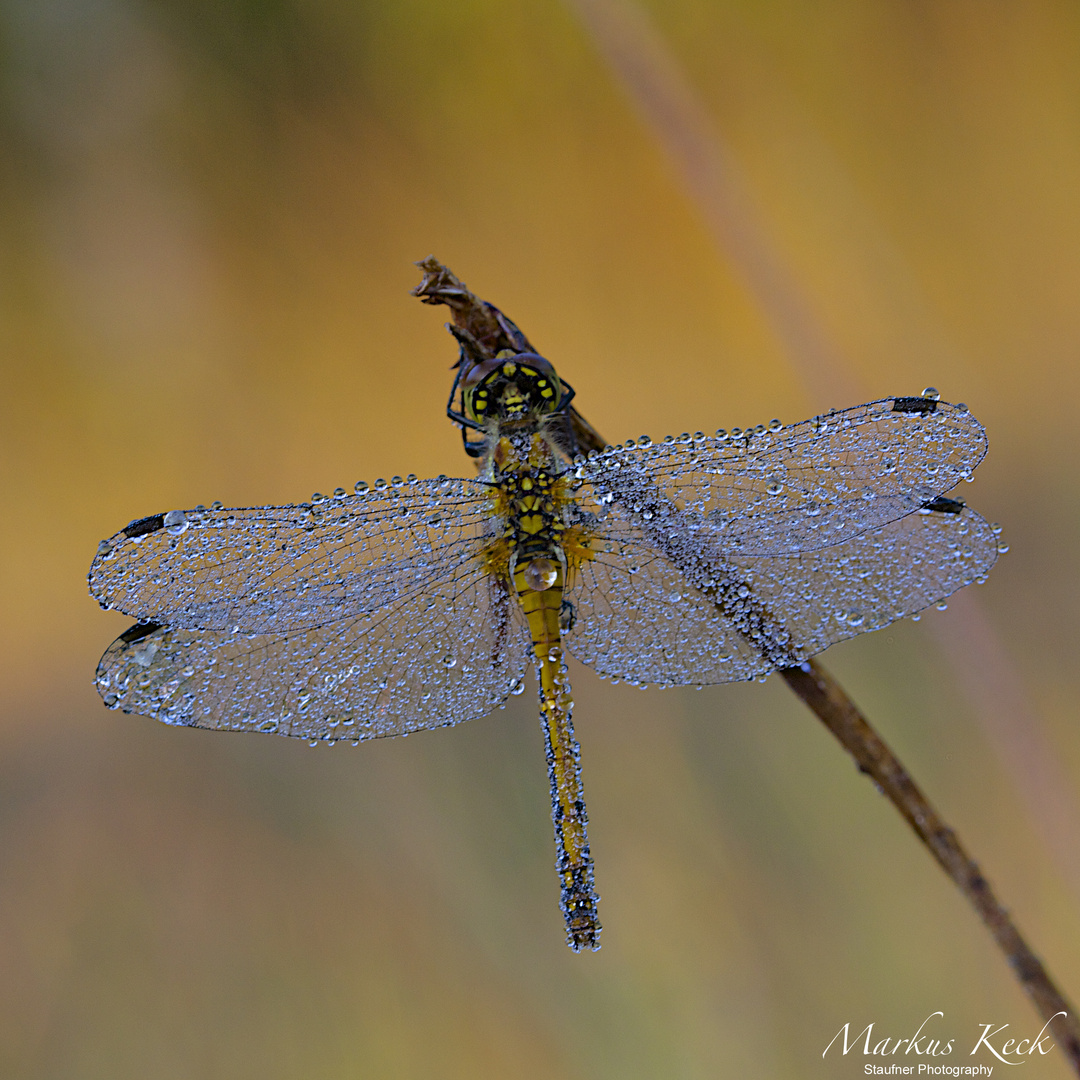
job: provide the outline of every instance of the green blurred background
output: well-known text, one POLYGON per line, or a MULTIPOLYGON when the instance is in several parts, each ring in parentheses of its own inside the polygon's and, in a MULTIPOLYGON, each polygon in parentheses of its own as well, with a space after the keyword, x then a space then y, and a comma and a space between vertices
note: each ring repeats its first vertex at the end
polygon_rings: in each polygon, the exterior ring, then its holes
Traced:
MULTIPOLYGON (((442 416, 454 350, 439 311, 408 296, 430 251, 515 319, 577 389, 582 410, 608 439, 768 422, 934 385, 988 424, 992 452, 963 496, 1003 526, 1012 548, 972 600, 842 645, 825 657, 973 851, 1068 993, 1080 997, 1080 874, 1068 864, 1080 772, 1078 626, 1080 307, 1080 8, 1067 0, 652 1, 642 21, 625 3, 470 0, 4 0, 0 5, 0 573, 3 577, 0 761, 0 1075, 16 1078, 753 1078, 861 1076, 862 1061, 820 1055, 843 1022, 905 1037, 938 1008, 962 1060, 983 1022, 1030 1037, 1041 1025, 984 930, 898 817, 783 683, 646 693, 573 672, 604 932, 600 953, 575 956, 563 945, 541 738, 531 693, 485 720, 404 740, 316 750, 290 740, 174 729, 105 710, 91 685, 98 654, 129 621, 88 599, 84 578, 97 541, 137 516, 200 503, 282 503, 390 473, 471 475, 457 432, 442 416), (703 185, 648 101, 665 94, 742 176, 742 250, 715 227, 732 173, 703 185), (800 304, 827 356, 807 359, 777 328, 786 303, 800 304), (754 252, 780 274, 779 292, 754 287, 754 252)), ((1057 1054, 1027 1066, 1029 1076, 1068 1076, 1057 1054)))

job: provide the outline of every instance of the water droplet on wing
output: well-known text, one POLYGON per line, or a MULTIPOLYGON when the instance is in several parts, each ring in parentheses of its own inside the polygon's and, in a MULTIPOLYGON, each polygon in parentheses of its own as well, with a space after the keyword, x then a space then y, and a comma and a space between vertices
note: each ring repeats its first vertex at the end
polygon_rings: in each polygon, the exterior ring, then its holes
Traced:
POLYGON ((189 524, 183 511, 177 510, 173 510, 164 515, 164 524, 166 531, 173 535, 180 535, 187 529, 189 524))

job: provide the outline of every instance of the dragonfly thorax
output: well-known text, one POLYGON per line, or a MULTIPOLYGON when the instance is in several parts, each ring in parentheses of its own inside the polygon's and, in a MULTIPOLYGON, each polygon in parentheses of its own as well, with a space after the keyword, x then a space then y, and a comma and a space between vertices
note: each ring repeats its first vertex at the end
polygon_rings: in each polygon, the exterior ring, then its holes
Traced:
POLYGON ((490 419, 502 423, 525 420, 555 412, 563 398, 563 387, 551 364, 545 358, 533 353, 514 354, 504 351, 498 357, 475 365, 462 382, 462 390, 465 415, 478 424, 490 419))
POLYGON ((560 558, 559 552, 561 535, 566 528, 563 520, 564 480, 546 470, 523 462, 516 468, 503 472, 499 481, 506 507, 506 534, 516 561, 524 562, 536 558, 560 558))

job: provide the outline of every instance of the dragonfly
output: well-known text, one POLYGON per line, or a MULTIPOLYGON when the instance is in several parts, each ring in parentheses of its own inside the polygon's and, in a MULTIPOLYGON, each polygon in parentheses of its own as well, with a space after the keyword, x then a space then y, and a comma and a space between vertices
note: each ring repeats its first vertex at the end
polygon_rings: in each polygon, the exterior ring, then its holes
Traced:
POLYGON ((999 554, 999 530, 947 492, 972 476, 987 447, 985 431, 966 406, 943 402, 936 392, 886 398, 799 422, 632 441, 579 454, 571 430, 573 388, 536 352, 508 350, 459 370, 448 410, 479 467, 475 478, 397 476, 295 505, 174 510, 134 520, 100 545, 89 574, 90 591, 103 608, 119 610, 137 621, 104 652, 95 681, 106 706, 176 725, 242 732, 265 732, 330 743, 403 735, 481 717, 523 692, 530 667, 536 674, 567 942, 574 951, 599 948, 600 926, 567 656, 607 678, 643 687, 699 686, 760 678, 799 664, 835 643, 919 613, 987 574, 999 554))

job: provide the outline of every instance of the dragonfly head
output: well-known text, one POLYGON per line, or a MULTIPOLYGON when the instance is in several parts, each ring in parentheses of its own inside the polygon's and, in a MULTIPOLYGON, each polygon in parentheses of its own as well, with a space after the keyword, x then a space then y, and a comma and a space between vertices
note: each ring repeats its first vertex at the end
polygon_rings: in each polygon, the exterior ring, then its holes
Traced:
POLYGON ((512 353, 506 349, 495 358, 475 365, 461 382, 465 417, 477 422, 493 417, 501 421, 523 419, 529 416, 554 412, 564 399, 565 391, 551 363, 535 353, 512 353))

